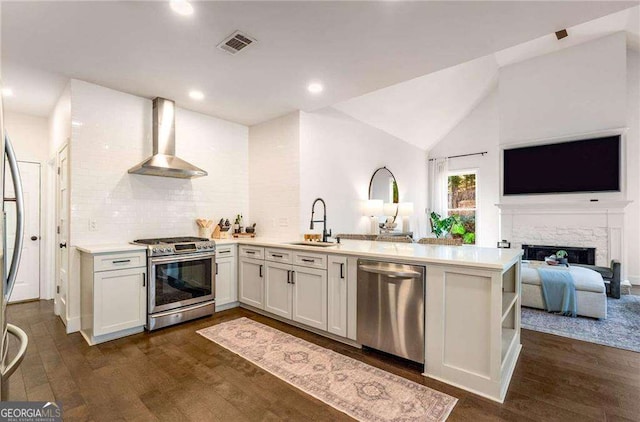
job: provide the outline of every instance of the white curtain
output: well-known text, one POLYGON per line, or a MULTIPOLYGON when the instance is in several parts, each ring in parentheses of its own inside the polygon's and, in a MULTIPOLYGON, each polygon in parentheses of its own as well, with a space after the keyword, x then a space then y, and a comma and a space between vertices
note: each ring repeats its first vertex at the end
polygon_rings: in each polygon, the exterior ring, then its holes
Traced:
POLYGON ((446 216, 448 207, 448 160, 445 158, 437 158, 429 161, 428 183, 429 189, 429 214, 432 212, 436 212, 442 216, 446 216))

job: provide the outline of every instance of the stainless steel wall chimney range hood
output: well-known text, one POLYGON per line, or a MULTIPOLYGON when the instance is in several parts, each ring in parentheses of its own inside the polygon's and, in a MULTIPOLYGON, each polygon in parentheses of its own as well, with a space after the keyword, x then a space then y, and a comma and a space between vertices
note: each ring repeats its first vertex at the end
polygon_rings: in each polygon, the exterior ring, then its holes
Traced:
POLYGON ((193 178, 207 176, 207 172, 175 156, 175 103, 170 100, 158 97, 153 100, 153 155, 137 165, 129 169, 128 173, 135 174, 166 177, 181 178, 193 178))

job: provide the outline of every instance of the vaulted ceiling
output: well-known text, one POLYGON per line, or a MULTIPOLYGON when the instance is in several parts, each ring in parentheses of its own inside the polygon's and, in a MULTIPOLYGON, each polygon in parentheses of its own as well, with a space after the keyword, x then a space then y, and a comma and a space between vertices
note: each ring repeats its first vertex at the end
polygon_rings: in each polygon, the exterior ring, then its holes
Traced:
POLYGON ((640 5, 610 15, 577 25, 568 27, 569 37, 559 40, 552 33, 471 61, 369 93, 334 105, 339 110, 353 117, 403 140, 426 150, 434 146, 462 121, 496 85, 500 67, 506 66, 538 56, 560 50, 617 32, 626 31, 628 47, 636 50, 640 49, 640 5))

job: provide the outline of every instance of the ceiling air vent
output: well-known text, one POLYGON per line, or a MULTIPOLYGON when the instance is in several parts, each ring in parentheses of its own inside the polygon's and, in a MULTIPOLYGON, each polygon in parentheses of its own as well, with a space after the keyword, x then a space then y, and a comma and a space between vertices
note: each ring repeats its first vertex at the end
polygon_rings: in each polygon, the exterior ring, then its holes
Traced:
POLYGON ((238 53, 249 46, 257 42, 255 39, 239 31, 236 31, 217 45, 218 48, 225 51, 230 54, 234 55, 238 53))

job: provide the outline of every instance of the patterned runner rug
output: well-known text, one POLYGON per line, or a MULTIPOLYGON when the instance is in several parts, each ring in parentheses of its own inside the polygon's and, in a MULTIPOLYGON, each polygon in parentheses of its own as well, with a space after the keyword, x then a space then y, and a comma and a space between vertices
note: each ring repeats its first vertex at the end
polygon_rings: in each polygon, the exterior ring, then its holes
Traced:
POLYGON ((200 335, 217 343, 312 396, 360 421, 445 421, 458 400, 448 395, 371 366, 243 317, 197 331, 200 335))

